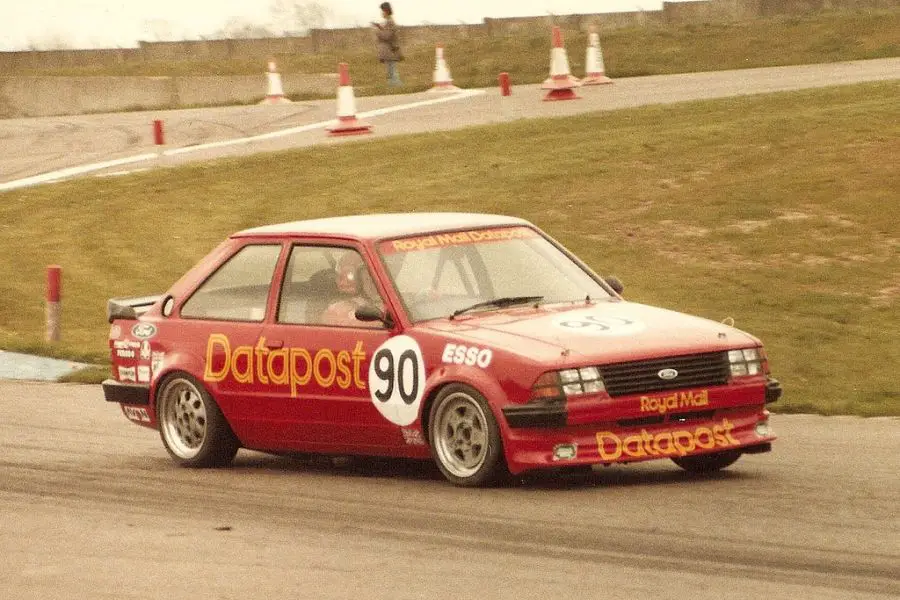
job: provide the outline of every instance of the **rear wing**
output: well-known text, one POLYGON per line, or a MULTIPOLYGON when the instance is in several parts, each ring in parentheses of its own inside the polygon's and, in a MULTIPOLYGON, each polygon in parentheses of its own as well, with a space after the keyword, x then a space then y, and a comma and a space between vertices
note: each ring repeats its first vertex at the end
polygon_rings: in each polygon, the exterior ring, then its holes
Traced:
POLYGON ((107 319, 109 324, 118 319, 135 319, 146 312, 164 296, 162 295, 155 295, 153 296, 148 296, 128 298, 117 298, 109 299, 107 303, 107 319))

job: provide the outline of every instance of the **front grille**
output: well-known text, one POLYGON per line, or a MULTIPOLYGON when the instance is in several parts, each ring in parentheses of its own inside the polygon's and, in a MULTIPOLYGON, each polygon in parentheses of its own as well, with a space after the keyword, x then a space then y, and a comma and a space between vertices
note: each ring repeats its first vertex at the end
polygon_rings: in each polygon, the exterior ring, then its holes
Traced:
POLYGON ((608 393, 612 397, 643 393, 698 387, 725 385, 728 380, 730 369, 726 351, 629 362, 599 366, 608 393), (664 369, 675 369, 679 373, 674 379, 664 380, 657 375, 664 369))

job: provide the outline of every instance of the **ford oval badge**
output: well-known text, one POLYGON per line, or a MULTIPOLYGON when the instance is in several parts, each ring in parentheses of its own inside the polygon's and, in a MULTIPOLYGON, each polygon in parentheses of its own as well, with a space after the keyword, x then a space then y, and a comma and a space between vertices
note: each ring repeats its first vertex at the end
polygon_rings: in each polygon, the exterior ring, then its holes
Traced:
POLYGON ((143 340, 149 339, 155 336, 157 331, 155 325, 148 323, 137 323, 132 328, 131 333, 133 337, 143 340))
POLYGON ((666 380, 670 380, 675 379, 678 375, 678 370, 671 368, 667 368, 659 371, 657 374, 660 379, 666 380))

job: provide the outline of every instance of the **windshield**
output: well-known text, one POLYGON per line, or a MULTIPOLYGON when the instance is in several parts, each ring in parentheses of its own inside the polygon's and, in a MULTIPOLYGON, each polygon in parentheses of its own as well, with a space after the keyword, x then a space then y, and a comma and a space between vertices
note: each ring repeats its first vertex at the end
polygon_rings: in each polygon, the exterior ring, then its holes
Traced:
POLYGON ((602 286, 553 244, 528 226, 476 230, 383 241, 379 247, 380 254, 412 320, 417 321, 450 316, 457 311, 468 312, 477 304, 477 310, 491 310, 517 304, 509 300, 528 298, 545 303, 584 301, 589 296, 592 300, 611 297, 602 286))

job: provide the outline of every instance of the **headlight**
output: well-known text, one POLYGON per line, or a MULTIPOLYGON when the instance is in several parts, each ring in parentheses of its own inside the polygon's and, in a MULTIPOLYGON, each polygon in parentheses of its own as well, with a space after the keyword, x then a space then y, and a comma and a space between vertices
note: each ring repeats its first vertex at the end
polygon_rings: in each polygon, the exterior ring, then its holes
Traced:
POLYGON ((729 350, 728 356, 730 367, 730 372, 732 377, 748 376, 756 376, 767 372, 766 358, 761 348, 750 348, 746 349, 729 350))
POLYGON ((547 372, 541 375, 532 385, 531 401, 550 400, 560 400, 569 396, 600 393, 605 391, 605 386, 598 368, 593 366, 581 368, 547 372))

